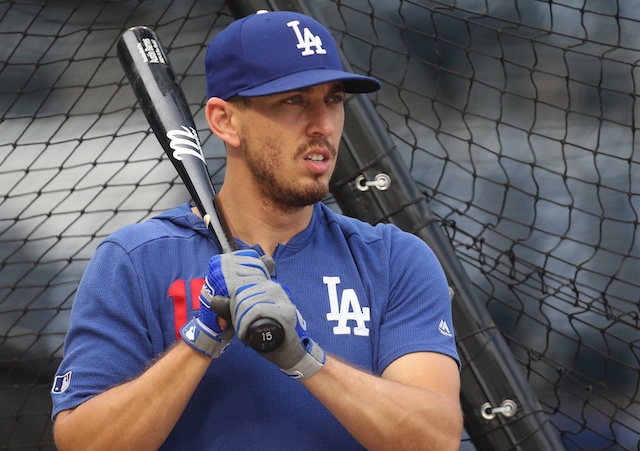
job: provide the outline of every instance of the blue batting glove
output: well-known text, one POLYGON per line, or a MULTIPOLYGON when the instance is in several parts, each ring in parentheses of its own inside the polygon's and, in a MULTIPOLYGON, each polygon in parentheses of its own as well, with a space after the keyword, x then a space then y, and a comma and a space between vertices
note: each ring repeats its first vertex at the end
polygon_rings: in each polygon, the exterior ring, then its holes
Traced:
POLYGON ((240 287, 271 279, 270 274, 274 267, 273 259, 267 256, 260 257, 256 251, 249 249, 225 254, 215 255, 209 260, 208 271, 202 293, 207 299, 213 312, 227 321, 231 321, 229 306, 229 300, 240 287))
MULTIPOLYGON (((200 317, 194 317, 180 329, 180 333, 184 341, 196 350, 211 358, 216 358, 220 356, 235 334, 234 329, 229 325, 222 331, 219 325, 216 313, 211 310, 209 300, 201 293, 199 297, 200 303, 200 317)), ((201 290, 205 291, 206 283, 201 290)))
POLYGON ((216 358, 222 353, 233 337, 235 333, 231 323, 222 331, 219 324, 218 315, 230 323, 229 305, 229 294, 235 292, 238 286, 270 279, 270 273, 273 268, 273 260, 268 257, 261 259, 254 250, 244 250, 231 253, 213 256, 209 262, 207 275, 199 297, 200 305, 199 317, 192 318, 180 331, 182 337, 190 346, 209 357, 216 358))

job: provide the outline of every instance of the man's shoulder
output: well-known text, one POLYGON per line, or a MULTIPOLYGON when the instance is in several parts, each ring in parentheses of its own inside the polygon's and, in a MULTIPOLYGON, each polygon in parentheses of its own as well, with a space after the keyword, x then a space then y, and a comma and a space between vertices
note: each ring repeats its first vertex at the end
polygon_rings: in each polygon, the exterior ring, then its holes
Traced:
POLYGON ((411 237, 412 235, 403 231, 393 224, 385 223, 378 223, 374 225, 356 218, 345 215, 334 211, 324 204, 319 204, 320 211, 328 224, 332 223, 338 226, 345 236, 349 238, 356 236, 361 240, 367 243, 382 240, 396 239, 396 237, 411 237))
POLYGON ((118 245, 126 251, 131 251, 143 245, 164 239, 185 238, 191 237, 198 233, 200 229, 207 230, 203 222, 195 215, 191 211, 189 204, 186 203, 179 206, 161 213, 140 223, 126 225, 115 231, 104 240, 103 243, 113 243, 118 245))

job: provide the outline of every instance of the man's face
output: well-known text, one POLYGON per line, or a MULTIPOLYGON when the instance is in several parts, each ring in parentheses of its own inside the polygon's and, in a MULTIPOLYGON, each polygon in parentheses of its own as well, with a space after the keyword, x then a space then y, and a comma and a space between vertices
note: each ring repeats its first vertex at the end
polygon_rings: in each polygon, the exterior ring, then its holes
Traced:
POLYGON ((266 201, 284 211, 291 211, 320 201, 327 195, 331 176, 335 168, 337 153, 344 122, 344 91, 340 83, 330 83, 276 95, 252 98, 249 108, 241 112, 240 137, 246 163, 266 201))

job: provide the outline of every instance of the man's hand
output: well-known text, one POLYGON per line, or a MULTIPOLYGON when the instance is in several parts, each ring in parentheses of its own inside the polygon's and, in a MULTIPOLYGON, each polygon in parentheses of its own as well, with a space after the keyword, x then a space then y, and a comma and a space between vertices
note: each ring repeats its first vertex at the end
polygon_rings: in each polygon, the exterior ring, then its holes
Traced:
POLYGON ((213 256, 209 262, 207 275, 199 297, 200 305, 200 316, 192 318, 180 331, 182 337, 190 346, 209 357, 216 358, 221 354, 235 334, 233 327, 225 322, 220 323, 218 316, 229 322, 231 318, 229 311, 229 296, 235 292, 238 286, 270 279, 270 273, 272 266, 268 267, 269 261, 265 264, 254 250, 244 250, 231 253, 213 256))
POLYGON ((231 321, 231 316, 229 306, 230 299, 235 293, 238 287, 271 279, 270 275, 275 265, 272 258, 267 255, 260 257, 255 250, 240 250, 231 253, 215 255, 209 260, 208 271, 201 294, 208 300, 212 312, 227 322, 231 321))
POLYGON ((284 341, 276 350, 260 354, 276 365, 289 376, 296 379, 305 379, 310 377, 322 368, 326 357, 324 352, 306 333, 306 323, 291 300, 289 291, 285 286, 270 280, 264 280, 257 283, 249 283, 238 287, 230 301, 230 310, 232 322, 239 338, 244 340, 251 324, 262 318, 271 318, 282 325, 285 336, 284 341))
POLYGON ((207 285, 205 282, 202 289, 199 297, 200 305, 200 313, 199 317, 194 317, 189 321, 180 329, 180 333, 184 341, 196 350, 209 357, 215 359, 222 353, 233 337, 235 333, 231 325, 227 325, 224 330, 220 327, 216 313, 211 310, 210 302, 207 285))

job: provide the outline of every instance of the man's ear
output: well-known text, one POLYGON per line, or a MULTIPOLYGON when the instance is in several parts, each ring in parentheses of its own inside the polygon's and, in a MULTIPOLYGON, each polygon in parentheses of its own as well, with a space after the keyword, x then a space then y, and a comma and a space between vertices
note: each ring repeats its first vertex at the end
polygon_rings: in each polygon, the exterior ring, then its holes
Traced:
POLYGON ((205 113, 208 124, 211 130, 216 136, 229 145, 235 147, 239 147, 240 141, 236 123, 232 116, 238 111, 232 104, 216 97, 212 97, 207 101, 205 113))

